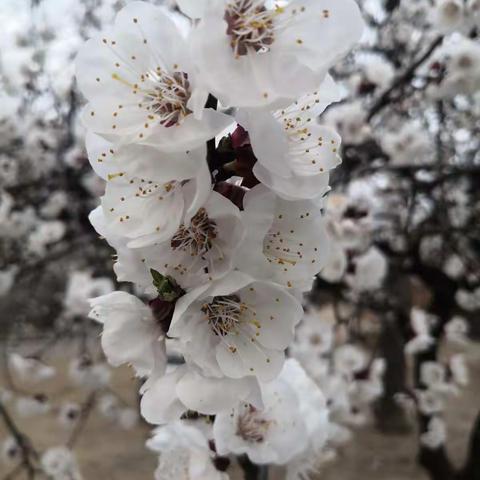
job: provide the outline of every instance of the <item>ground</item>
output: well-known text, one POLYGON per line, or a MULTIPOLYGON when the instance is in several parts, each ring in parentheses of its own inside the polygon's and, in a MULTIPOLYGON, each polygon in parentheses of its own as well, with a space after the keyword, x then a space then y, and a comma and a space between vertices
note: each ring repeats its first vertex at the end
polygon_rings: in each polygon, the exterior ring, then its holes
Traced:
MULTIPOLYGON (((88 422, 76 446, 75 451, 85 480, 152 480, 157 458, 144 448, 144 442, 149 436, 149 427, 142 423, 132 430, 126 431, 94 412, 88 422)), ((319 473, 318 480, 427 480, 427 475, 415 464, 416 438, 415 431, 407 435, 393 435, 385 436, 379 433, 372 427, 366 427, 357 431, 352 442, 348 444, 339 452, 338 459, 327 466, 319 473)), ((476 344, 468 348, 467 355, 471 369, 471 382, 464 394, 452 400, 447 411, 447 420, 449 432, 448 450, 454 462, 460 465, 465 457, 470 427, 479 409, 480 387, 480 346, 476 344)), ((25 419, 18 422, 20 428, 31 433, 34 444, 40 449, 58 444, 59 440, 67 438, 66 432, 50 417, 35 419, 25 419)), ((118 369, 115 374, 112 388, 119 393, 130 405, 135 405, 136 400, 134 392, 135 381, 127 369, 118 369)), ((79 394, 65 390, 62 373, 57 380, 49 385, 48 394, 55 398, 73 399, 79 394)), ((282 474, 271 471, 270 480, 282 480, 282 474)), ((0 480, 10 471, 0 463, 0 480)), ((0 441, 4 439, 6 434, 2 424, 0 428, 0 441)), ((239 478, 234 472, 233 479, 239 478)))

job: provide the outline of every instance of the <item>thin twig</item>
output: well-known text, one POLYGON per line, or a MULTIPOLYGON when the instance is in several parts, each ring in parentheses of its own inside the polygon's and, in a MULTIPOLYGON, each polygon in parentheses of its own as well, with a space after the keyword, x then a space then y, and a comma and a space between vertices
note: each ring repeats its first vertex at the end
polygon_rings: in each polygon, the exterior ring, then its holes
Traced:
POLYGON ((32 459, 36 460, 38 459, 38 455, 32 445, 30 440, 17 426, 6 408, 0 400, 0 416, 3 418, 5 426, 14 438, 20 450, 22 457, 22 463, 21 461, 22 469, 26 470, 29 479, 35 478, 35 466, 32 459))
POLYGON ((437 36, 426 51, 406 69, 404 73, 397 77, 392 84, 377 100, 370 109, 367 119, 369 121, 392 101, 397 98, 393 98, 393 94, 403 89, 403 88, 411 79, 417 70, 432 54, 443 41, 443 36, 437 36))
POLYGON ((87 423, 94 406, 96 402, 96 392, 91 392, 81 410, 80 416, 76 425, 71 435, 66 444, 68 448, 72 448, 77 442, 87 423))

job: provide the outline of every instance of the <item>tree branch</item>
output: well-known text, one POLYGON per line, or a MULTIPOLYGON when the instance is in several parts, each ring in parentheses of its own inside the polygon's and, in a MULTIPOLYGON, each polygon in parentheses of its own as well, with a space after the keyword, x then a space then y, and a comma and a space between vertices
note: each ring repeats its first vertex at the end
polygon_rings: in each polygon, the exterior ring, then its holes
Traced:
POLYGON ((397 77, 392 84, 377 100, 370 109, 367 119, 369 121, 393 100, 395 100, 394 95, 395 93, 399 93, 412 78, 417 70, 432 54, 443 41, 443 36, 437 36, 426 51, 406 69, 404 73, 397 77))
POLYGON ((84 429, 92 411, 96 401, 96 392, 91 392, 81 410, 80 416, 76 425, 71 435, 66 444, 68 448, 73 448, 74 444, 75 445, 84 429))
MULTIPOLYGON (((5 426, 14 438, 20 450, 22 458, 21 464, 21 469, 25 469, 29 479, 34 479, 36 470, 32 456, 34 460, 38 459, 38 455, 34 449, 29 438, 23 433, 19 429, 16 425, 13 419, 0 400, 0 416, 3 418, 5 426)), ((15 473, 15 470, 9 474, 10 476, 15 473)))

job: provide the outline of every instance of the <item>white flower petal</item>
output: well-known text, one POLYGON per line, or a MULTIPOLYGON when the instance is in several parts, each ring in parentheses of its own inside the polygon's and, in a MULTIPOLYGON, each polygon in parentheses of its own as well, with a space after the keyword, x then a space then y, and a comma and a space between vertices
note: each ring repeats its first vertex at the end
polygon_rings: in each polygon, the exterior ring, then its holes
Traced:
POLYGON ((208 415, 215 414, 230 408, 239 400, 247 398, 255 388, 256 382, 253 376, 237 380, 226 378, 207 378, 193 372, 188 372, 179 382, 177 386, 177 391, 180 399, 187 407, 195 411, 208 415))
POLYGON ((165 346, 162 338, 163 334, 153 318, 150 309, 137 298, 125 292, 118 291, 90 300, 92 309, 89 315, 90 318, 103 323, 102 342, 102 347, 110 363, 114 366, 119 366, 123 364, 132 364, 139 376, 150 374, 156 362, 159 370, 166 364, 165 346))
POLYGON ((176 387, 179 381, 186 373, 186 366, 180 366, 171 372, 164 375, 151 378, 143 388, 143 395, 141 401, 141 414, 149 423, 156 424, 164 424, 179 418, 187 409, 180 401, 176 392, 176 387))

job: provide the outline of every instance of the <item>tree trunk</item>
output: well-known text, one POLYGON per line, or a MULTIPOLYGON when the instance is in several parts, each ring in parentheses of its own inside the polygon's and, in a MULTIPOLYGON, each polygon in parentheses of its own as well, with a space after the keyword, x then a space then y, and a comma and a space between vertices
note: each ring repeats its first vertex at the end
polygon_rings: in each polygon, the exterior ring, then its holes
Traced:
POLYGON ((403 335, 396 318, 392 317, 388 317, 383 320, 383 327, 380 339, 380 348, 381 356, 386 360, 386 370, 383 378, 384 388, 384 394, 376 403, 374 410, 377 427, 384 433, 390 434, 407 433, 411 429, 403 409, 394 399, 395 394, 405 391, 406 369, 403 335))

